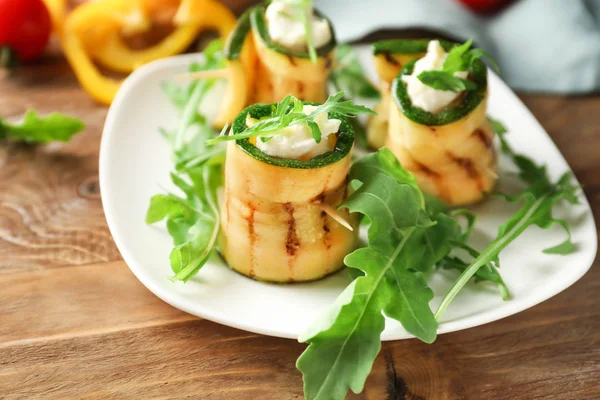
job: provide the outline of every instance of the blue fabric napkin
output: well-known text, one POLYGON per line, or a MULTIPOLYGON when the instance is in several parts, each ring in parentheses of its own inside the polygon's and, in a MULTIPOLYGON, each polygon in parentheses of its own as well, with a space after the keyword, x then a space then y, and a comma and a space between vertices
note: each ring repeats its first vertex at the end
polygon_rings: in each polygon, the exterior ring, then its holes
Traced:
POLYGON ((456 0, 315 0, 316 6, 332 20, 339 42, 353 41, 379 29, 423 28, 439 32, 463 41, 472 37, 477 46, 483 48, 493 55, 500 65, 500 75, 512 88, 528 91, 555 93, 586 93, 600 90, 600 0, 517 0, 499 12, 490 16, 482 16, 472 12, 456 0))

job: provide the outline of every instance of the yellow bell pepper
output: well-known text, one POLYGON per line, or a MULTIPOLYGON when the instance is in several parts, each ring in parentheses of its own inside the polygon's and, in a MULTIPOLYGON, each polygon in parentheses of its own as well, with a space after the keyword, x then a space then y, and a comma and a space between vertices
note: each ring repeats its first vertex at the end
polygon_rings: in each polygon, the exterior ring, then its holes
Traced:
POLYGON ((67 18, 64 25, 62 39, 64 51, 76 74, 83 88, 99 102, 110 104, 122 82, 105 76, 95 67, 94 60, 111 70, 128 73, 144 64, 157 59, 180 53, 190 46, 200 32, 206 28, 216 28, 224 38, 235 25, 235 18, 230 10, 214 0, 183 0, 179 3, 173 0, 99 0, 86 3, 76 8, 67 18), (128 47, 121 37, 122 33, 143 33, 152 27, 153 17, 157 19, 171 19, 176 25, 175 30, 155 45, 141 50, 135 50, 128 47))
POLYGON ((43 0, 44 3, 50 14, 54 33, 60 36, 63 26, 66 9, 66 0, 43 0))

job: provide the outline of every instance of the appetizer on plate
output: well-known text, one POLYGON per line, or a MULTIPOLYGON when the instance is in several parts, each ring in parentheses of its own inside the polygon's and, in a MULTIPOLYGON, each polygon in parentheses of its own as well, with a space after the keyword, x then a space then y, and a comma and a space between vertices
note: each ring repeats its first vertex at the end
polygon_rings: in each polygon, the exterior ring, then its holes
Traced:
POLYGON ((286 107, 296 107, 295 113, 309 116, 314 113, 313 119, 322 134, 317 143, 307 121, 272 131, 267 134, 228 142, 225 167, 225 188, 221 219, 222 232, 219 248, 227 263, 235 270, 256 279, 280 282, 314 281, 343 267, 343 258, 356 247, 357 227, 355 215, 351 218, 347 211, 334 211, 345 198, 348 192, 347 177, 350 166, 354 137, 353 129, 344 117, 324 111, 318 112, 318 106, 287 101, 276 105, 253 105, 244 110, 233 122, 232 136, 241 135, 251 127, 283 114, 286 107))
MULTIPOLYGON (((228 40, 225 51, 227 66, 228 89, 219 114, 214 122, 215 126, 221 127, 232 120, 245 106, 257 103, 269 103, 278 102, 288 95, 292 95, 302 100, 323 103, 328 97, 327 83, 333 64, 334 50, 336 46, 335 33, 329 20, 312 7, 312 1, 282 0, 276 0, 260 4, 246 11, 240 18, 228 40)), ((205 73, 192 75, 198 77, 206 77, 210 75, 205 73)))
MULTIPOLYGON (((230 114, 263 90, 249 88, 268 75, 268 82, 279 80, 268 63, 247 75, 244 65, 252 58, 252 47, 231 45, 241 37, 244 44, 264 39, 259 32, 250 37, 245 29, 236 29, 223 55, 217 43, 206 49, 204 63, 192 66, 204 76, 184 89, 165 84, 165 90, 182 112, 177 130, 162 133, 172 144, 176 172, 171 175, 172 182, 185 196, 163 193, 152 197, 146 220, 149 224, 164 220, 175 245, 170 256, 173 280, 186 282, 194 277, 217 250, 235 271, 259 280, 278 282, 314 281, 347 266, 352 280, 328 311, 298 339, 309 344, 296 365, 303 374, 305 399, 343 399, 348 389, 360 393, 381 346, 381 334, 388 318, 398 321, 406 331, 429 344, 436 339, 440 317, 469 281, 492 283, 505 301, 511 295, 498 269, 500 252, 533 224, 545 229, 556 223, 568 233, 565 241, 544 251, 550 254, 567 254, 575 250, 566 221, 552 217, 553 206, 562 199, 576 204, 578 190, 567 173, 553 182, 544 168, 511 148, 504 139, 505 129, 499 122, 486 118, 487 68, 480 59, 486 52, 470 48, 470 41, 460 45, 437 41, 402 42, 403 53, 379 59, 388 112, 387 145, 374 153, 352 159, 357 114, 373 114, 372 110, 346 99, 341 91, 316 104, 288 94, 271 104, 254 104, 242 110, 217 136, 198 107, 220 75, 213 72, 232 62, 247 96, 222 115, 230 114), (493 138, 496 133, 507 160, 512 160, 527 186, 521 193, 503 196, 510 202, 521 202, 521 208, 498 228, 498 235, 479 252, 468 244, 476 218, 468 209, 450 210, 447 205, 467 204, 482 199, 496 181, 493 138), (434 296, 427 280, 441 270, 453 270, 459 273, 435 312, 429 305, 434 296), (359 216, 363 220, 364 242, 358 247, 359 216)), ((262 5, 243 17, 238 27, 260 24, 266 12, 262 5)), ((268 48, 268 58, 280 59, 281 52, 268 48)), ((359 71, 354 65, 348 77, 359 71)))
MULTIPOLYGON (((486 54, 478 50, 469 50, 470 41, 460 46, 432 39, 427 44, 427 52, 420 58, 411 60, 403 66, 399 74, 392 80, 389 98, 381 107, 388 107, 388 127, 385 145, 392 150, 404 167, 413 173, 422 189, 450 205, 462 205, 477 202, 493 189, 496 178, 496 157, 493 145, 493 130, 486 117, 487 89, 487 66, 478 58, 486 54)), ((408 58, 405 52, 393 58, 387 53, 381 53, 376 57, 384 86, 392 71, 392 61, 399 65, 408 58)), ((380 121, 371 121, 373 142, 379 142, 384 123, 380 121)), ((399 43, 414 50, 422 49, 423 41, 416 41, 409 47, 405 41, 399 43)), ((376 52, 386 47, 379 45, 376 52)), ((392 47, 390 42, 386 42, 388 48, 392 47)))

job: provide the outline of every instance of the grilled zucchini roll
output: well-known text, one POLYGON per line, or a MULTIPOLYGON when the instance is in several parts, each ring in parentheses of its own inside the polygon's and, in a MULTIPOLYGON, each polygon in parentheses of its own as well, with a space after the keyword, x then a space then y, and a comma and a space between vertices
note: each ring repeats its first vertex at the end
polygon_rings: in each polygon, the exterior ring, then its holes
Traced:
MULTIPOLYGON (((373 52, 373 60, 376 71, 380 78, 379 87, 381 95, 381 100, 374 108, 378 114, 371 117, 368 122, 367 129, 367 138, 369 146, 377 149, 385 145, 386 139, 388 133, 389 115, 389 109, 392 97, 391 90, 392 83, 404 66, 413 60, 421 58, 426 54, 429 41, 429 39, 394 39, 376 42, 372 44, 373 52)), ((449 51, 456 44, 448 41, 439 41, 444 50, 449 51)))
MULTIPOLYGON (((329 216, 325 209, 335 209, 347 196, 347 175, 349 170, 354 139, 353 129, 345 119, 330 112, 330 117, 341 120, 337 133, 327 136, 325 153, 313 157, 299 156, 288 158, 269 155, 255 144, 263 138, 240 139, 228 142, 225 170, 225 193, 221 212, 222 230, 220 248, 222 255, 233 269, 245 275, 259 280, 279 282, 294 282, 317 280, 342 268, 344 257, 355 248, 357 239, 356 220, 344 210, 338 212, 355 229, 351 231, 329 216)), ((272 115, 273 106, 260 104, 246 108, 234 121, 232 129, 234 135, 244 131, 250 123, 272 115)), ((276 142, 274 136, 268 143, 276 142)))
POLYGON ((417 60, 410 61, 393 81, 391 91, 393 98, 389 110, 389 129, 385 145, 392 150, 404 167, 411 171, 416 177, 422 189, 451 205, 463 205, 476 202, 492 189, 496 179, 496 159, 493 147, 493 131, 486 117, 486 105, 488 96, 487 77, 487 68, 481 60, 473 59, 467 71, 460 72, 454 75, 471 81, 472 89, 458 92, 436 90, 429 87, 410 87, 410 85, 423 85, 413 73, 416 68, 417 60), (436 91, 437 98, 427 97, 425 91, 436 91))
MULTIPOLYGON (((316 49, 316 59, 312 61, 307 50, 303 48, 299 50, 291 49, 273 40, 269 34, 266 16, 266 6, 258 6, 251 11, 252 30, 258 58, 257 73, 254 101, 265 103, 275 102, 290 94, 302 100, 321 103, 327 99, 327 82, 333 63, 333 51, 336 45, 336 40, 332 29, 328 42, 316 49)), ((323 16, 315 11, 316 16, 327 22, 331 30, 331 23, 323 16)))
POLYGON ((297 3, 286 0, 278 0, 253 7, 242 15, 228 40, 225 51, 227 62, 229 85, 220 114, 214 124, 220 127, 231 121, 248 104, 278 102, 286 96, 291 95, 302 100, 321 103, 327 99, 327 80, 331 71, 336 43, 335 35, 330 21, 316 10, 298 10, 292 5, 297 3), (310 43, 314 45, 314 57, 312 57, 306 36, 305 27, 298 19, 301 12, 311 13, 307 16, 311 21, 312 26, 310 43))

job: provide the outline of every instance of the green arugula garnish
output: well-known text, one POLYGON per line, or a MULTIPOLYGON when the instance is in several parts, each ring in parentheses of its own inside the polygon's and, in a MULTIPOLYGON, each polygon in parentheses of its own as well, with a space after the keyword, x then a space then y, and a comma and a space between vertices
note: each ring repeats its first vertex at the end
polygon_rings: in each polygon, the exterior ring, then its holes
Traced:
MULTIPOLYGON (((221 148, 207 149, 205 142, 215 133, 198 110, 199 104, 215 83, 215 78, 194 82, 184 89, 170 83, 163 84, 164 92, 181 111, 181 118, 175 132, 161 131, 173 146, 173 158, 177 172, 171 174, 171 181, 186 196, 182 197, 174 194, 161 194, 152 196, 146 217, 146 223, 150 224, 165 220, 168 232, 173 238, 175 246, 170 255, 170 262, 174 275, 171 279, 185 282, 197 274, 213 253, 216 246, 220 227, 220 217, 216 191, 223 186, 223 166, 225 158, 225 150, 221 148)), ((191 71, 223 68, 223 61, 220 42, 214 42, 204 50, 205 60, 201 65, 196 63, 189 67, 191 71)))
POLYGON ((363 215, 370 222, 367 247, 359 249, 346 257, 345 264, 351 268, 353 281, 338 298, 334 304, 299 340, 310 344, 297 362, 297 367, 303 374, 306 399, 343 399, 348 389, 356 393, 361 391, 380 348, 380 335, 385 326, 384 315, 399 321, 408 332, 428 343, 435 341, 438 321, 446 308, 469 280, 492 282, 498 286, 502 298, 508 300, 510 293, 498 271, 500 251, 519 236, 531 224, 546 228, 555 223, 565 228, 568 237, 564 242, 545 251, 554 254, 566 254, 574 250, 566 222, 552 217, 552 206, 562 199, 577 203, 576 188, 570 183, 571 177, 567 173, 554 183, 549 180, 545 169, 523 155, 516 154, 502 136, 506 130, 496 121, 492 121, 501 139, 502 147, 519 168, 521 178, 531 186, 518 196, 505 196, 511 201, 525 201, 524 207, 499 228, 498 237, 480 253, 466 244, 475 223, 474 214, 465 210, 448 211, 419 190, 413 175, 403 169, 390 151, 384 148, 359 160, 350 171, 351 184, 358 189, 340 206, 363 215), (437 268, 459 270, 461 274, 446 295, 434 316, 429 307, 433 294, 427 285, 426 277, 437 268), (454 217, 466 217, 466 228, 462 230, 454 217), (456 255, 456 251, 464 252, 473 259, 469 263, 456 255))
POLYGON ((449 52, 441 70, 434 70, 424 71, 419 74, 417 78, 426 85, 438 90, 443 90, 455 92, 466 90, 475 90, 476 86, 472 81, 455 76, 455 73, 463 71, 470 71, 473 63, 483 57, 488 59, 496 71, 498 71, 498 66, 496 62, 488 53, 481 49, 470 49, 472 42, 471 38, 462 45, 452 48, 449 52))
POLYGON ((344 92, 340 92, 334 95, 330 95, 325 103, 317 106, 315 110, 308 114, 302 113, 303 103, 298 99, 289 95, 285 97, 273 111, 271 117, 263 118, 255 124, 241 132, 234 135, 226 135, 230 127, 225 126, 219 136, 206 142, 209 145, 232 140, 237 140, 259 136, 267 136, 275 134, 287 127, 299 124, 306 124, 310 127, 313 137, 318 144, 321 139, 321 132, 314 120, 317 115, 322 112, 333 113, 337 113, 345 117, 353 117, 358 114, 375 114, 375 112, 364 106, 354 104, 349 100, 344 100, 344 92))
POLYGON ((536 165, 534 161, 524 155, 515 153, 504 137, 506 130, 499 121, 491 121, 500 139, 503 152, 508 155, 519 169, 521 179, 530 185, 522 193, 516 196, 503 196, 511 202, 522 202, 523 206, 509 220, 499 227, 497 237, 467 266, 460 266, 463 271, 443 299, 436 312, 436 319, 439 320, 450 303, 471 278, 483 267, 498 259, 500 252, 530 226, 535 225, 545 229, 556 223, 567 232, 567 237, 564 242, 543 251, 549 254, 568 254, 574 251, 575 247, 571 240, 571 236, 567 222, 553 217, 552 212, 553 206, 561 200, 565 200, 572 204, 578 204, 577 192, 579 188, 571 183, 572 177, 570 173, 565 173, 555 182, 551 181, 547 174, 546 167, 536 165))
POLYGON ((353 98, 359 97, 371 99, 378 99, 381 97, 379 91, 369 80, 365 75, 363 70, 358 60, 354 51, 350 45, 339 45, 336 50, 336 65, 332 71, 329 78, 331 82, 335 87, 337 91, 343 91, 348 95, 353 98))
POLYGON ((384 147, 379 152, 367 155, 354 164, 350 172, 350 179, 362 184, 341 206, 368 217, 371 222, 368 232, 368 246, 357 250, 346 257, 345 264, 362 272, 340 296, 330 311, 298 340, 310 344, 298 360, 297 367, 304 375, 305 399, 343 399, 348 389, 356 393, 361 391, 380 347, 380 335, 385 325, 383 314, 400 322, 406 330, 427 343, 434 342, 438 325, 428 304, 434 294, 427 285, 424 272, 430 271, 451 249, 450 240, 459 234, 458 222, 442 214, 431 216, 426 211, 425 200, 412 175, 402 168, 391 151, 384 147))
POLYGON ((65 142, 71 139, 77 133, 84 129, 85 125, 81 120, 58 113, 51 113, 44 117, 40 117, 35 110, 29 110, 26 111, 22 122, 12 124, 0 118, 0 140, 5 139, 9 139, 15 141, 21 141, 31 143, 47 143, 53 141, 58 141, 65 142))

